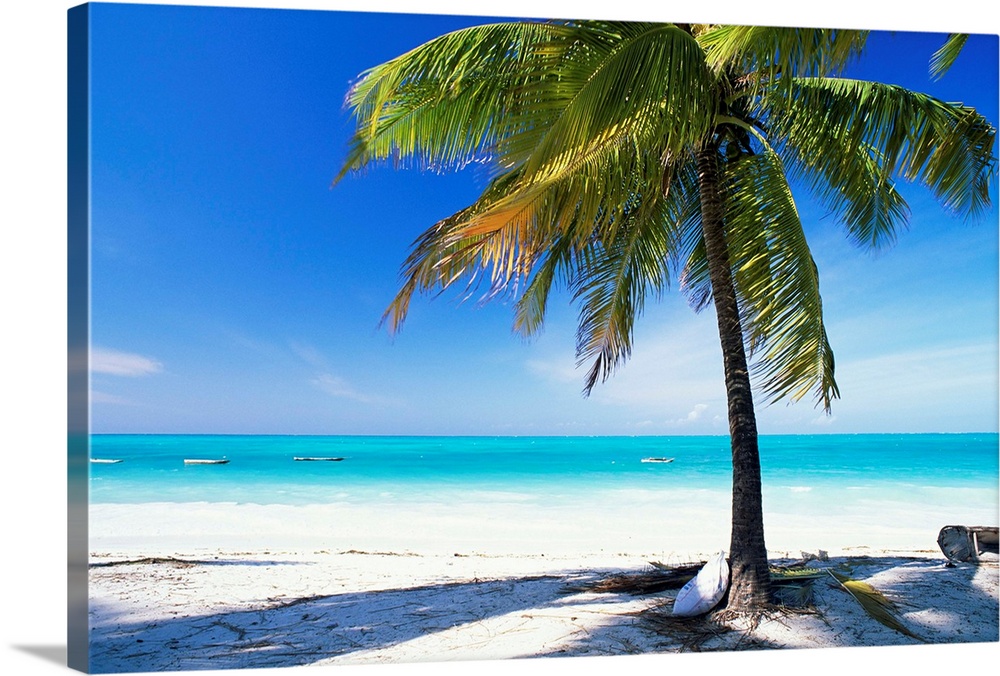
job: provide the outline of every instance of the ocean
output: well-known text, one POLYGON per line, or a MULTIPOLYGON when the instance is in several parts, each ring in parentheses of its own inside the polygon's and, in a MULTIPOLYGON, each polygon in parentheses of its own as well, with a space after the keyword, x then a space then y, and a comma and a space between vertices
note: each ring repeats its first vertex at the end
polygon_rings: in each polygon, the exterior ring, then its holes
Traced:
MULTIPOLYGON (((92 546, 101 551, 128 548, 147 552, 176 541, 208 550, 227 544, 240 549, 278 546, 347 549, 383 548, 412 551, 454 547, 454 551, 620 552, 709 552, 726 546, 731 518, 731 470, 728 437, 455 437, 95 435, 91 439, 91 457, 122 462, 88 465, 92 546), (224 459, 225 465, 185 465, 184 459, 224 459), (294 457, 342 457, 343 461, 295 462, 294 457), (672 458, 670 463, 641 462, 650 456, 672 458)), ((998 434, 761 436, 764 518, 769 550, 832 549, 866 546, 935 551, 937 532, 945 525, 995 525, 998 521, 998 434)))
MULTIPOLYGON (((727 436, 627 437, 454 437, 97 435, 91 438, 91 458, 122 460, 122 463, 89 465, 91 503, 218 502, 301 505, 378 500, 420 501, 456 491, 477 491, 545 500, 586 499, 605 491, 692 491, 729 492, 732 482, 727 436), (229 463, 216 465, 185 465, 184 459, 224 459, 229 463), (301 462, 293 457, 343 457, 343 461, 301 462), (669 463, 641 462, 648 457, 673 458, 669 463)), ((769 436, 759 438, 764 490, 831 497, 861 492, 913 502, 949 491, 997 506, 998 434, 877 434, 769 436)))

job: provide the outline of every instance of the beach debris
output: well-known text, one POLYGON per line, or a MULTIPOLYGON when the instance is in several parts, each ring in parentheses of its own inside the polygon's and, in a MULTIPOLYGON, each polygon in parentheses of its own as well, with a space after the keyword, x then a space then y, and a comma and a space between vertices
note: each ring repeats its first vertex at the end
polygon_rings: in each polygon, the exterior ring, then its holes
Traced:
POLYGON ((804 563, 812 560, 821 561, 828 561, 829 557, 828 552, 820 549, 815 553, 806 552, 804 551, 800 552, 801 559, 804 563))
POLYGON ((565 593, 621 593, 633 595, 645 595, 673 589, 679 589, 693 579, 706 562, 702 561, 671 566, 657 562, 649 562, 655 570, 636 573, 622 573, 599 579, 567 585, 561 590, 565 593))
POLYGON ((826 579, 825 570, 804 567, 800 561, 784 566, 769 566, 772 599, 776 604, 784 608, 806 608, 813 604, 815 579, 826 579))
POLYGON ((729 586, 729 568, 724 551, 720 551, 706 563, 695 577, 681 588, 673 604, 672 614, 676 617, 691 617, 704 614, 708 612, 721 601, 729 586))
MULTIPOLYGON (((563 587, 562 593, 615 593, 641 596, 682 588, 697 575, 708 561, 703 561, 678 564, 667 564, 657 561, 649 561, 652 569, 634 573, 619 573, 593 580, 572 583, 563 587)), ((785 606, 806 605, 791 598, 797 593, 802 596, 801 589, 810 587, 815 579, 827 577, 822 570, 814 568, 806 568, 798 562, 782 566, 770 566, 772 586, 788 598, 782 602, 785 606)), ((811 600, 811 593, 807 598, 811 600)))
POLYGON ((885 626, 898 632, 922 642, 927 642, 927 640, 919 636, 906 627, 897 616, 898 611, 895 605, 879 591, 867 583, 853 579, 846 575, 833 570, 828 570, 829 575, 833 577, 843 589, 851 595, 871 617, 885 626))
POLYGON ((683 652, 697 652, 702 650, 706 642, 732 634, 734 630, 732 626, 710 615, 704 615, 696 617, 676 617, 667 612, 662 607, 648 610, 639 614, 640 619, 645 625, 658 634, 669 637, 680 644, 678 649, 683 652))
POLYGON ((102 562, 93 562, 89 563, 89 568, 99 568, 132 565, 158 565, 160 564, 183 568, 192 567, 207 562, 201 561, 179 559, 174 557, 142 557, 144 558, 121 560, 117 560, 102 562))
POLYGON ((988 552, 998 554, 998 527, 988 527, 978 526, 970 527, 954 525, 950 525, 942 528, 938 535, 937 542, 945 556, 951 561, 979 563, 980 555, 988 552))

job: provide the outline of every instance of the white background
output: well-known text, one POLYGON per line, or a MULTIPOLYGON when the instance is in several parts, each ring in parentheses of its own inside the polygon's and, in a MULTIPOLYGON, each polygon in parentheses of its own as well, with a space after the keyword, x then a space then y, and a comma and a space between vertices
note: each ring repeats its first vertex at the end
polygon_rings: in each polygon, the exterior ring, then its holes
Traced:
MULTIPOLYGON (((0 283, 2 322, 0 332, 0 390, 3 394, 0 432, 4 510, 0 514, 3 570, 0 603, 0 664, 5 675, 62 673, 66 642, 66 467, 65 463, 66 195, 66 10, 76 3, 53 0, 7 0, 0 11, 2 145, 0 149, 0 283)), ((350 1, 166 2, 160 4, 196 4, 504 15, 515 16, 633 19, 998 33, 998 16, 993 2, 934 3, 847 1, 832 3, 799 3, 791 10, 779 3, 718 1, 701 3, 644 2, 637 0, 598 3, 587 0, 511 0, 478 4, 433 0, 406 3, 387 0, 350 1)), ((979 672, 1000 661, 1000 644, 854 649, 565 659, 375 667, 317 667, 305 673, 350 676, 459 674, 471 669, 481 673, 565 674, 618 672, 647 673, 738 670, 744 673, 766 671, 812 675, 858 670, 865 674, 889 668, 893 674, 942 674, 957 670, 979 672)), ((287 670, 248 670, 247 674, 281 674, 287 670)))

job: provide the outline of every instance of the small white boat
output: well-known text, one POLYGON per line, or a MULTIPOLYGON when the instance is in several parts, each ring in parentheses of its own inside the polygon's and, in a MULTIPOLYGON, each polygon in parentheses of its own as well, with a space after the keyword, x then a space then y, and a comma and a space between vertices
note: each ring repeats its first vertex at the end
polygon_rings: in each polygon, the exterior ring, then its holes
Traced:
POLYGON ((94 458, 90 458, 90 463, 101 464, 116 464, 124 461, 121 459, 114 459, 94 458))
POLYGON ((660 457, 648 457, 642 459, 641 462, 646 463, 668 463, 673 462, 674 458, 660 457))
POLYGON ((345 459, 342 457, 299 457, 297 456, 292 458, 295 461, 320 461, 335 462, 342 461, 345 459))
POLYGON ((229 463, 229 459, 184 459, 184 464, 189 465, 208 465, 225 464, 229 463))

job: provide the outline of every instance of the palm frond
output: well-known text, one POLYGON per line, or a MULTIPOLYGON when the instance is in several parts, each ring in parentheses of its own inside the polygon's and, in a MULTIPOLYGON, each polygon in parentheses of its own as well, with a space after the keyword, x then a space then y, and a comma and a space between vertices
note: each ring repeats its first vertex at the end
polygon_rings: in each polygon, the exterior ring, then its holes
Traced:
POLYGON ((467 296, 485 282, 484 272, 488 274, 487 296, 495 296, 509 290, 528 274, 538 254, 547 243, 545 227, 537 227, 537 211, 545 207, 541 200, 527 201, 501 225, 485 233, 469 232, 468 225, 479 212, 490 209, 493 203, 507 195, 517 178, 515 174, 494 181, 474 204, 437 223, 422 233, 412 245, 411 252, 401 268, 402 286, 382 317, 381 323, 394 333, 401 328, 407 315, 411 298, 416 292, 442 291, 459 282, 464 282, 467 296))
POLYGON ((876 589, 867 583, 852 579, 845 575, 829 569, 830 575, 838 582, 840 586, 850 594, 872 618, 889 628, 919 641, 926 642, 926 640, 913 632, 904 625, 897 616, 897 611, 894 604, 876 589))
POLYGON ((533 336, 540 331, 545 319, 550 292, 561 284, 566 284, 567 277, 573 270, 577 252, 577 248, 569 236, 558 236, 548 249, 515 305, 514 331, 526 337, 533 336))
POLYGON ((832 399, 840 396, 834 376, 834 359, 825 328, 817 271, 781 161, 775 152, 768 150, 753 156, 745 157, 726 167, 725 219, 727 243, 750 357, 759 380, 758 385, 772 402, 787 397, 796 402, 812 391, 818 403, 829 413, 832 399))
POLYGON ((446 34, 365 72, 348 92, 347 103, 358 121, 347 159, 336 181, 348 172, 373 162, 394 158, 397 162, 409 159, 421 167, 458 167, 488 157, 497 140, 507 136, 514 121, 508 114, 520 90, 534 78, 543 77, 547 71, 540 47, 566 29, 559 24, 534 22, 507 22, 472 27, 446 34))
POLYGON ((637 144, 676 154, 706 134, 712 123, 716 105, 712 95, 713 78, 705 64, 701 48, 690 35, 672 24, 646 23, 593 24, 586 22, 576 26, 563 40, 550 42, 548 49, 562 48, 561 56, 554 61, 559 70, 552 77, 535 79, 518 101, 519 111, 535 122, 512 136, 502 148, 505 161, 513 165, 525 157, 525 182, 533 182, 536 175, 542 179, 563 163, 572 163, 575 156, 603 136, 627 133, 637 144))
POLYGON ((584 394, 589 394, 597 382, 606 380, 630 355, 633 324, 642 311, 646 297, 667 288, 674 270, 683 258, 684 232, 690 230, 700 215, 696 171, 691 156, 681 155, 661 167, 663 178, 653 184, 661 187, 669 181, 669 190, 641 192, 616 218, 614 223, 575 256, 572 266, 567 268, 568 285, 580 307, 580 320, 577 333, 577 366, 592 362, 585 380, 584 394))
POLYGON ((663 200, 655 195, 649 204, 639 205, 634 213, 625 214, 625 222, 615 228, 614 237, 609 241, 596 240, 581 253, 571 284, 574 300, 580 303, 580 319, 577 334, 577 351, 578 366, 591 361, 591 366, 585 378, 584 394, 589 394, 598 381, 606 380, 631 354, 634 321, 642 314, 645 298, 651 293, 658 293, 669 285, 670 263, 676 244, 676 234, 664 214, 663 200))
POLYGON ((968 34, 951 34, 943 45, 932 56, 929 69, 931 77, 936 80, 941 78, 951 67, 957 59, 968 39, 968 34))
MULTIPOLYGON (((819 290, 818 275, 780 158, 770 149, 757 155, 743 157, 726 167, 725 223, 727 243, 740 310, 745 342, 760 387, 771 402, 786 398, 796 402, 812 391, 817 402, 829 413, 833 399, 839 397, 833 353, 826 333, 819 290)), ((681 287, 695 310, 699 312, 712 303, 712 291, 704 245, 693 228, 687 237, 694 242, 681 277, 681 287)))
POLYGON ((838 137, 833 127, 824 127, 809 135, 789 134, 785 146, 791 151, 786 153, 795 175, 811 183, 816 195, 839 220, 846 230, 850 240, 859 246, 882 250, 894 243, 899 233, 906 227, 910 214, 909 206, 900 193, 876 149, 863 141, 838 137), (835 159, 830 157, 817 157, 818 152, 835 155, 835 159))
MULTIPOLYGON (((412 295, 464 285, 467 296, 485 287, 485 299, 505 295, 516 299, 514 329, 526 336, 536 333, 543 323, 552 288, 566 287, 579 307, 577 365, 590 364, 584 392, 608 376, 631 354, 633 326, 646 301, 668 287, 671 271, 686 261, 680 284, 697 310, 712 301, 701 233, 693 154, 724 137, 724 225, 744 331, 755 374, 770 400, 797 400, 811 392, 827 411, 837 395, 833 356, 824 326, 818 276, 788 184, 786 166, 807 180, 860 245, 879 247, 891 242, 908 220, 908 208, 894 184, 899 179, 923 183, 949 209, 973 218, 987 210, 995 167, 995 129, 973 109, 888 85, 830 78, 860 52, 868 35, 863 31, 591 21, 546 23, 526 21, 477 26, 445 35, 364 73, 347 97, 358 124, 341 174, 386 160, 442 170, 480 162, 489 166, 489 184, 475 203, 428 229, 415 242, 401 272, 402 287, 382 318, 393 332, 404 322, 412 295)), ((962 43, 955 35, 934 57, 940 73, 949 66, 962 43)))
MULTIPOLYGON (((871 235, 901 222, 906 209, 889 181, 895 178, 921 183, 933 192, 945 208, 969 218, 980 216, 990 205, 989 184, 997 166, 993 151, 996 129, 974 109, 895 86, 856 80, 829 78, 796 78, 788 88, 766 99, 773 136, 782 139, 806 177, 821 195, 841 191, 839 204, 852 222, 848 223, 857 240, 864 241, 866 227, 871 235), (869 200, 878 207, 865 207, 869 200)), ((873 235, 873 241, 879 242, 885 235, 873 235)))
POLYGON ((726 25, 716 25, 698 35, 698 41, 705 50, 708 63, 718 71, 731 70, 742 73, 759 85, 766 82, 772 84, 794 76, 823 75, 840 72, 849 62, 860 55, 868 36, 868 31, 726 25))

